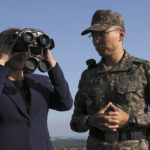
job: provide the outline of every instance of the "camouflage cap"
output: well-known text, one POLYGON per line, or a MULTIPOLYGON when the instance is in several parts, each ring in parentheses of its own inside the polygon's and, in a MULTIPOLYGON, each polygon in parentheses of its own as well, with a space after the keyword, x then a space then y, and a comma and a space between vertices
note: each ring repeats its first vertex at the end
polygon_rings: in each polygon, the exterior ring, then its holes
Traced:
POLYGON ((84 35, 92 31, 103 31, 113 26, 119 26, 123 28, 124 30, 124 22, 122 17, 119 13, 113 12, 111 11, 113 10, 97 10, 94 14, 92 19, 91 26, 82 32, 81 35, 84 35))

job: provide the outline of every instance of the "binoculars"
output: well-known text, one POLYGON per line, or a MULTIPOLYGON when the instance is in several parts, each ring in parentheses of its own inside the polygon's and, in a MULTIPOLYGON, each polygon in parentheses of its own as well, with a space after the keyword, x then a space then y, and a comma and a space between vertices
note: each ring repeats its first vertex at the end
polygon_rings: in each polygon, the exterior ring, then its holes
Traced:
POLYGON ((16 39, 16 44, 15 44, 13 49, 12 52, 28 52, 29 58, 26 60, 25 65, 25 69, 32 72, 37 68, 42 72, 46 72, 50 70, 50 65, 46 59, 44 57, 45 51, 48 49, 52 49, 55 47, 53 39, 49 38, 50 37, 43 32, 43 31, 30 28, 25 28, 17 35, 11 34, 4 37, 4 42, 10 42, 10 39, 16 39), (36 55, 41 55, 41 57, 39 63, 37 60, 36 55), (13 36, 17 36, 18 37, 13 37, 13 36))
POLYGON ((17 36, 17 41, 14 47, 13 53, 14 52, 28 51, 27 50, 27 48, 30 47, 32 53, 35 54, 40 54, 41 52, 41 50, 48 49, 53 49, 54 47, 54 43, 53 39, 49 38, 48 35, 46 35, 43 31, 30 28, 26 28, 22 30, 17 36))

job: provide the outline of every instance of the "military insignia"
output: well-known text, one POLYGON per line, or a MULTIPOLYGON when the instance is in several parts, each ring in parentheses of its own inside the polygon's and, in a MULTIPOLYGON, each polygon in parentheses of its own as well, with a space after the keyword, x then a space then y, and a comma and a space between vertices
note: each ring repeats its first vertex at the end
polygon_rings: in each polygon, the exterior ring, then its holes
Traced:
POLYGON ((138 58, 137 58, 132 62, 138 63, 142 63, 146 61, 146 60, 138 58))
POLYGON ((133 61, 133 63, 142 63, 148 66, 149 68, 150 66, 150 62, 146 60, 138 58, 135 58, 133 61))

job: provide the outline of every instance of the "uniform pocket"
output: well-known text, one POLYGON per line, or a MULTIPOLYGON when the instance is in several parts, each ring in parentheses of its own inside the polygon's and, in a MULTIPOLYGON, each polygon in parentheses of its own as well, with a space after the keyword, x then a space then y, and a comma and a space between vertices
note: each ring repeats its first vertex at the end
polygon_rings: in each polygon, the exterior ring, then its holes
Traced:
POLYGON ((137 113, 137 108, 140 108, 141 102, 140 103, 141 97, 140 98, 141 93, 140 95, 141 92, 139 86, 131 84, 127 84, 129 85, 121 86, 123 85, 118 86, 117 91, 117 102, 123 110, 129 113, 133 113, 133 115, 136 111, 137 113))
POLYGON ((106 101, 104 99, 104 92, 105 92, 103 88, 97 87, 93 87, 95 88, 91 88, 88 92, 86 98, 86 107, 88 114, 93 114, 100 110, 102 108, 106 105, 106 101))
POLYGON ((136 93, 136 92, 138 89, 138 87, 132 86, 128 85, 130 86, 121 86, 117 88, 117 92, 120 94, 132 93, 136 93))
POLYGON ((117 98, 118 97, 120 102, 128 105, 129 101, 133 100, 133 98, 137 95, 138 87, 134 86, 129 86, 131 85, 127 86, 119 86, 117 89, 117 96, 118 94, 117 98))

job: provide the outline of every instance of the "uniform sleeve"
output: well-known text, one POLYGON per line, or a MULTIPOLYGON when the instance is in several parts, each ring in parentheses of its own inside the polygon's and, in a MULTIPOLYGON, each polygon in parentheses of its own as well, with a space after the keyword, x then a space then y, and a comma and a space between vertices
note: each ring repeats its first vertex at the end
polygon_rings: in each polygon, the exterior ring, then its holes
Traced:
POLYGON ((56 67, 52 68, 49 72, 48 71, 49 77, 54 88, 53 92, 51 96, 52 96, 50 104, 50 108, 57 110, 62 111, 68 110, 72 108, 72 104, 73 102, 71 94, 69 88, 67 81, 66 81, 63 73, 60 67, 57 62, 56 67))
POLYGON ((147 107, 147 109, 146 109, 144 114, 136 115, 135 115, 137 119, 138 125, 139 126, 144 127, 142 126, 150 128, 150 69, 149 67, 146 71, 147 85, 145 91, 145 95, 147 96, 145 96, 147 107))
POLYGON ((88 130, 89 128, 87 124, 88 114, 86 110, 86 97, 82 89, 87 85, 84 85, 84 79, 86 75, 86 71, 82 73, 81 79, 79 83, 79 88, 77 93, 75 97, 74 106, 74 110, 70 124, 72 130, 76 131, 77 132, 84 132, 88 130))
POLYGON ((137 119, 138 127, 143 127, 150 128, 150 112, 146 112, 148 113, 141 114, 137 116, 135 115, 137 119))
POLYGON ((84 132, 88 130, 89 128, 87 124, 88 114, 86 112, 85 98, 80 91, 78 91, 75 97, 74 108, 74 110, 70 124, 72 130, 78 132, 84 132))

